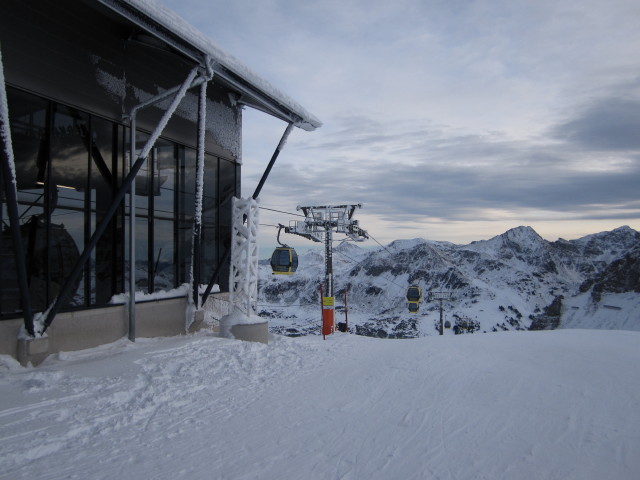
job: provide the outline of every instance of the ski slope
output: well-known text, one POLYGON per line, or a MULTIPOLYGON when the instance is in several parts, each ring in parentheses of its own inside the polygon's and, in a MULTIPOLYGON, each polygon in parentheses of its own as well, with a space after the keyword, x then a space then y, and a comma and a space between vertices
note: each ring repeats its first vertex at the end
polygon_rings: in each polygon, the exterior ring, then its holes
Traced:
POLYGON ((54 355, 38 368, 22 368, 9 357, 0 357, 0 478, 5 479, 386 479, 509 479, 640 479, 640 333, 627 331, 559 330, 538 332, 516 332, 420 338, 409 340, 384 340, 339 333, 323 339, 319 336, 292 338, 273 336, 269 345, 223 339, 206 332, 175 338, 119 342, 95 349, 54 355))

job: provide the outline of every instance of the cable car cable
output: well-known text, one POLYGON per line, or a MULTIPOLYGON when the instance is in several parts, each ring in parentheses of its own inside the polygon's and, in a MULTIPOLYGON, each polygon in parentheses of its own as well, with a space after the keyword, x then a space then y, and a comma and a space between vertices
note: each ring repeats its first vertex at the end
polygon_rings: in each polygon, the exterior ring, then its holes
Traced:
POLYGON ((367 233, 372 240, 373 240, 386 251, 390 254, 390 255, 395 256, 395 254, 391 252, 388 248, 383 245, 376 239, 367 231, 367 233))
POLYGON ((260 206, 259 208, 265 210, 271 211, 279 213, 283 213, 289 215, 295 216, 306 217, 303 215, 298 213, 294 213, 278 210, 260 206))
MULTIPOLYGON (((409 311, 412 313, 417 313, 417 306, 422 300, 422 295, 421 288, 416 285, 411 285, 407 290, 407 298, 414 287, 420 290, 419 300, 417 302, 409 300, 409 311)), ((386 251, 391 255, 396 256, 392 252, 375 239, 370 233, 368 233, 370 238, 371 238, 386 251)), ((391 282, 394 283, 396 282, 391 282)))

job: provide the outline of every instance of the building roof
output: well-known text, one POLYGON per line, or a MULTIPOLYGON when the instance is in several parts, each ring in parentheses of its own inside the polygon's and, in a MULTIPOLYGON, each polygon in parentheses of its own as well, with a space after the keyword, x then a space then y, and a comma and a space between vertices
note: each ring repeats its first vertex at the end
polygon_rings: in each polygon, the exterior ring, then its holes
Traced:
POLYGON ((155 0, 96 0, 100 3, 134 23, 147 32, 184 55, 203 65, 209 60, 213 60, 214 81, 222 82, 239 94, 238 102, 265 112, 307 131, 315 130, 323 124, 320 120, 287 95, 283 93, 215 44, 206 36, 175 13, 155 0))

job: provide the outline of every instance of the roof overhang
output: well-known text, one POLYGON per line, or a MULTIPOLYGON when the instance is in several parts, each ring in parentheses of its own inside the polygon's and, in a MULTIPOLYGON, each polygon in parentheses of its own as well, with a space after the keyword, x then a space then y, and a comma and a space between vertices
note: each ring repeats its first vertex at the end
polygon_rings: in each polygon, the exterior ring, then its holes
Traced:
POLYGON ((214 80, 223 83, 238 94, 237 102, 265 112, 306 131, 312 131, 321 126, 322 122, 296 102, 214 44, 211 40, 165 6, 152 0, 96 0, 101 4, 134 24, 181 54, 205 68, 212 67, 214 74, 214 80))

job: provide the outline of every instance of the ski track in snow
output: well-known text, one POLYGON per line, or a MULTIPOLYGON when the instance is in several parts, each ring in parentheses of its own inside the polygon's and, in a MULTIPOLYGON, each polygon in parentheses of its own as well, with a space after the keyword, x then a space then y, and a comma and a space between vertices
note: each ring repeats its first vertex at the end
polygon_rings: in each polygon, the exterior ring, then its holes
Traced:
POLYGON ((205 333, 170 339, 142 340, 133 345, 124 341, 89 351, 58 354, 36 369, 0 368, 0 454, 2 479, 38 478, 255 479, 541 479, 640 479, 640 417, 636 410, 640 400, 638 332, 567 330, 424 338, 411 340, 383 340, 344 334, 295 338, 273 337, 269 345, 226 340, 205 333))

